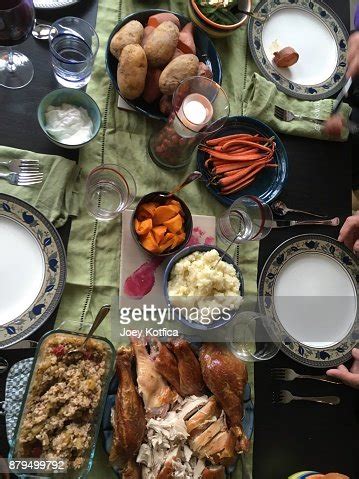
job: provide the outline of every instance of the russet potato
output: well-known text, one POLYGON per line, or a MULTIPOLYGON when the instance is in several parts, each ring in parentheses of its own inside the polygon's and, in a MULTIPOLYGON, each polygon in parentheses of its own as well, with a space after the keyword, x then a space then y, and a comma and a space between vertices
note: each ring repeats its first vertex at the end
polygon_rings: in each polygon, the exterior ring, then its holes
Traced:
POLYGON ((177 46, 179 35, 179 29, 172 21, 165 21, 158 26, 150 35, 146 41, 144 47, 148 62, 151 67, 163 67, 169 63, 175 52, 177 46))
POLYGON ((180 82, 189 77, 197 75, 199 65, 199 61, 196 55, 190 54, 185 54, 175 58, 166 66, 161 75, 159 81, 159 85, 161 92, 165 95, 172 95, 176 89, 180 82))
POLYGON ((144 33, 144 28, 142 24, 137 20, 133 20, 124 25, 113 37, 110 44, 110 50, 113 56, 114 56, 118 59, 120 58, 123 48, 128 45, 133 44, 141 44, 144 33))
POLYGON ((131 100, 138 98, 144 92, 147 69, 147 60, 146 55, 142 47, 137 44, 132 44, 124 47, 118 64, 117 75, 118 86, 120 91, 124 98, 131 100))

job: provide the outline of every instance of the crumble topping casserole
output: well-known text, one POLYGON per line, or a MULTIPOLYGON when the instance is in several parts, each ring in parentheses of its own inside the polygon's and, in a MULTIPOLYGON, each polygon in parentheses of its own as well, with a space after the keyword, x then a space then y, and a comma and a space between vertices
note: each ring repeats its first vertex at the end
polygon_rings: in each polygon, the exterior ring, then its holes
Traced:
POLYGON ((78 348, 83 342, 83 338, 59 333, 52 336, 42 345, 26 404, 18 437, 17 457, 38 457, 45 460, 57 459, 66 460, 68 469, 79 469, 86 463, 93 434, 93 426, 96 420, 96 410, 100 401, 103 383, 107 370, 108 348, 102 343, 94 339, 89 340, 86 345, 85 353, 82 359, 66 354, 70 349, 78 348))

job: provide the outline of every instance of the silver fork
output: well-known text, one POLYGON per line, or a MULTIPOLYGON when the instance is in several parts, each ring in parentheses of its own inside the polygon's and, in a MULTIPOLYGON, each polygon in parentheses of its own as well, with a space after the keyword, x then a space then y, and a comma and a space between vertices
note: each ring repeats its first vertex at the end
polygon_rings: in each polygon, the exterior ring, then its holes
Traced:
POLYGON ((310 379, 325 382, 337 384, 343 384, 338 380, 325 375, 305 375, 296 373, 293 369, 285 368, 273 368, 271 372, 273 380, 286 381, 292 381, 296 379, 310 379))
POLYGON ((275 106, 275 110, 274 114, 276 118, 282 121, 289 122, 293 121, 294 120, 304 120, 317 124, 322 125, 326 122, 324 120, 316 119, 302 115, 295 114, 292 112, 284 109, 278 106, 275 106))
POLYGON ((6 179, 10 184, 22 186, 29 186, 43 182, 43 173, 29 173, 21 172, 19 173, 12 172, 8 173, 0 173, 0 179, 6 179))
POLYGON ((305 397, 292 395, 290 391, 284 390, 280 390, 277 396, 274 392, 273 397, 273 403, 278 404, 287 404, 293 401, 305 401, 314 402, 331 405, 338 405, 340 402, 340 398, 337 396, 310 397, 308 396, 305 397))
POLYGON ((4 166, 8 168, 10 171, 17 172, 23 171, 30 172, 34 171, 35 172, 39 171, 40 167, 39 165, 39 161, 34 159, 13 159, 11 160, 6 160, 0 161, 0 166, 4 166))
MULTIPOLYGON (((316 119, 302 115, 295 114, 292 112, 284 109, 278 106, 275 106, 274 116, 281 121, 290 122, 294 120, 305 120, 323 126, 326 122, 326 120, 316 119)), ((348 129, 351 134, 355 135, 359 133, 359 125, 354 122, 349 120, 347 124, 348 129)))

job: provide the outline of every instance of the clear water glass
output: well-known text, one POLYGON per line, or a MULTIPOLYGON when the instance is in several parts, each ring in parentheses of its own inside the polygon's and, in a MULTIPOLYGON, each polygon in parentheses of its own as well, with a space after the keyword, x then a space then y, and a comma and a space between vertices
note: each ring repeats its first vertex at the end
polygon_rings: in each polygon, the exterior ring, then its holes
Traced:
POLYGON ((224 212, 222 216, 218 217, 216 227, 218 237, 221 241, 238 244, 248 241, 258 240, 262 239, 270 233, 273 223, 273 216, 270 206, 262 202, 256 196, 242 196, 233 202, 233 204, 224 212))
POLYGON ((89 82, 91 75, 95 58, 99 47, 99 40, 96 32, 88 22, 76 17, 64 17, 53 23, 50 30, 49 42, 53 69, 57 82, 61 85, 68 88, 81 88, 89 82))
POLYGON ((115 165, 104 164, 92 170, 88 177, 86 185, 86 196, 85 200, 87 208, 90 214, 100 221, 109 221, 115 219, 122 211, 130 206, 136 197, 136 183, 131 173, 126 168, 115 165))
POLYGON ((271 319, 266 316, 253 311, 239 312, 234 319, 231 334, 231 340, 229 345, 234 355, 246 362, 254 362, 272 359, 280 351, 280 334, 277 330, 275 323, 271 319))

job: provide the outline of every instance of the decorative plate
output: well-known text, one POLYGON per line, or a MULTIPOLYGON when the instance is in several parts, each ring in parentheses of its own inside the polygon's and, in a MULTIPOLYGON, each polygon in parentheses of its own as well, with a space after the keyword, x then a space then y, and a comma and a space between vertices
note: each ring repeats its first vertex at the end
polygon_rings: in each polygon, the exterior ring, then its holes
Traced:
POLYGON ((219 194, 218 189, 210 184, 210 176, 204 164, 209 155, 198 149, 197 158, 197 167, 203 175, 206 181, 206 186, 209 191, 218 201, 227 206, 231 205, 238 197, 245 195, 253 195, 259 197, 263 202, 268 203, 274 200, 280 193, 286 181, 288 173, 288 160, 286 151, 283 144, 280 139, 272 129, 264 123, 256 119, 243 116, 235 116, 229 118, 224 126, 219 133, 215 133, 212 137, 219 137, 237 133, 247 133, 254 134, 259 133, 264 136, 269 137, 275 137, 276 145, 276 150, 273 162, 278 164, 278 168, 265 168, 257 175, 255 180, 252 184, 236 193, 225 196, 219 194))
MULTIPOLYGON (((113 429, 111 421, 111 410, 115 405, 116 395, 119 383, 118 381, 118 377, 115 375, 110 384, 108 397, 107 398, 102 421, 103 441, 105 451, 109 456, 111 448, 113 436, 113 429)), ((252 438, 254 427, 254 404, 251 395, 251 389, 249 384, 247 383, 244 393, 244 414, 242 422, 242 425, 244 433, 248 439, 252 438)), ((229 466, 232 473, 234 469, 233 466, 229 466)), ((120 477, 116 470, 115 472, 120 477)))
POLYGON ((80 2, 82 0, 33 0, 34 6, 37 9, 56 9, 68 7, 80 2))
POLYGON ((61 239, 53 225, 37 210, 28 203, 11 196, 0 193, 0 348, 5 348, 30 335, 48 319, 55 309, 60 300, 64 288, 66 275, 66 261, 65 252, 61 239))
POLYGON ((248 40, 253 57, 262 74, 269 80, 275 83, 278 89, 291 96, 302 99, 316 100, 330 97, 340 90, 344 84, 347 64, 346 56, 348 33, 344 25, 337 15, 322 0, 262 0, 254 10, 269 18, 264 23, 250 18, 248 29, 248 40), (279 68, 272 61, 275 52, 285 47, 293 47, 299 55, 299 59, 296 64, 288 68, 279 68))
MULTIPOLYGON (((131 14, 124 18, 116 25, 111 34, 108 41, 106 51, 106 68, 113 85, 117 92, 121 95, 117 83, 117 72, 118 60, 110 53, 110 44, 113 37, 125 24, 132 20, 136 20, 145 25, 149 17, 159 13, 166 12, 175 14, 179 19, 182 27, 192 21, 179 13, 161 9, 150 9, 131 14)), ((194 25, 194 39, 199 60, 205 63, 211 68, 213 75, 213 80, 219 84, 222 82, 222 67, 220 59, 213 43, 204 31, 194 25)), ((135 100, 130 100, 123 98, 128 105, 137 111, 149 117, 154 119, 166 121, 168 119, 160 111, 158 101, 151 104, 146 103, 141 97, 135 100)))
POLYGON ((354 254, 342 244, 331 238, 323 235, 307 234, 289 239, 277 248, 268 259, 261 274, 259 285, 259 303, 261 311, 274 321, 282 341, 282 350, 293 359, 308 366, 325 368, 337 366, 349 359, 359 337, 358 308, 358 261, 354 254))

